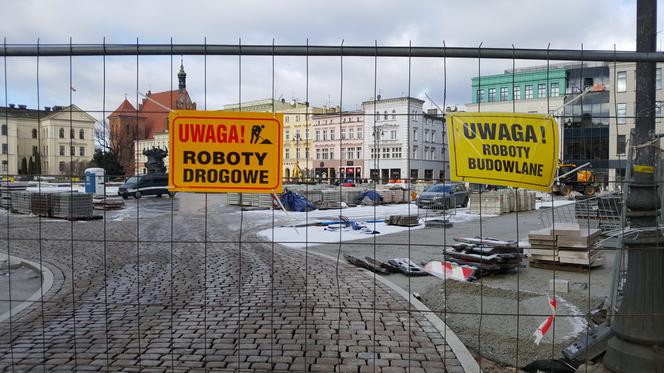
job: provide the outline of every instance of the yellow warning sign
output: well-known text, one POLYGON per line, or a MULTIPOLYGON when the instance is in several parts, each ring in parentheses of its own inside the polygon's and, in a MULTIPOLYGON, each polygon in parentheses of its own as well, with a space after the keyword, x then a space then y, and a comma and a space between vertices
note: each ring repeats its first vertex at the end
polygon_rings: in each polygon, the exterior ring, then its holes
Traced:
POLYGON ((169 153, 170 170, 169 175, 169 191, 218 192, 278 193, 282 191, 282 142, 283 114, 239 112, 180 110, 171 112, 169 116, 170 127, 169 142, 170 146, 169 153))
POLYGON ((554 180, 558 158, 558 127, 554 117, 538 114, 502 113, 468 113, 453 113, 447 116, 448 139, 450 148, 450 167, 452 180, 518 187, 543 191, 550 191, 554 180))

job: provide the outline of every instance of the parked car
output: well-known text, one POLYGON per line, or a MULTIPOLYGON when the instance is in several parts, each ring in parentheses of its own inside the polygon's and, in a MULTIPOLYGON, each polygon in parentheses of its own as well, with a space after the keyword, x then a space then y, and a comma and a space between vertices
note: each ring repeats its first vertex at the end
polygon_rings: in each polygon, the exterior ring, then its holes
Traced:
POLYGON ((444 209, 456 207, 465 207, 468 205, 469 197, 468 192, 463 184, 440 183, 438 184, 433 184, 423 192, 416 198, 416 203, 418 207, 423 208, 444 209))
POLYGON ((165 194, 169 195, 171 197, 175 196, 175 192, 169 192, 168 187, 168 174, 145 174, 147 175, 133 176, 128 178, 123 185, 119 187, 118 194, 126 200, 130 195, 137 199, 141 198, 142 196, 153 195, 160 197, 165 194))

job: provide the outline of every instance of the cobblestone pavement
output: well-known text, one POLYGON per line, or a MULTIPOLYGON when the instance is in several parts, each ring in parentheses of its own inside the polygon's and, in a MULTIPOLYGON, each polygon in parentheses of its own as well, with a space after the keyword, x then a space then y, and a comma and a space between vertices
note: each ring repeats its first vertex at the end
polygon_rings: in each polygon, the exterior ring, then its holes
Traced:
POLYGON ((210 208, 206 217, 201 209, 191 208, 181 197, 173 205, 173 214, 166 209, 161 216, 120 221, 104 220, 74 223, 14 215, 0 217, 0 250, 43 264, 53 272, 56 281, 42 303, 38 303, 13 318, 0 324, 0 368, 6 371, 239 371, 404 372, 462 372, 462 368, 440 334, 421 313, 410 312, 407 301, 366 274, 340 263, 336 283, 337 263, 315 255, 281 248, 269 242, 258 242, 251 221, 240 220, 241 214, 229 213, 230 207, 210 208))

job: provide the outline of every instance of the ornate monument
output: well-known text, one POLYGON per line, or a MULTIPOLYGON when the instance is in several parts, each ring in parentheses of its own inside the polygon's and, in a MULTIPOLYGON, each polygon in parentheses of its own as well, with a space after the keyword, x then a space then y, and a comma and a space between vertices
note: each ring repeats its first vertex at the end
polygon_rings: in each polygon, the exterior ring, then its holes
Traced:
POLYGON ((152 147, 151 149, 147 149, 143 151, 143 155, 148 156, 148 161, 144 163, 148 174, 157 173, 166 173, 166 168, 163 159, 168 155, 168 151, 163 149, 152 147))

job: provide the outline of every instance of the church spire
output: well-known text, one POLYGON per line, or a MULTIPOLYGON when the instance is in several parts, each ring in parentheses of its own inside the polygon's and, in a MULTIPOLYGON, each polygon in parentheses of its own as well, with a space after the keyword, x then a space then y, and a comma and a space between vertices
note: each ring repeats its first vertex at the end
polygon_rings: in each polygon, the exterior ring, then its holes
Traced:
POLYGON ((183 62, 183 60, 181 60, 181 62, 180 71, 178 72, 179 88, 181 90, 187 89, 186 88, 186 73, 184 69, 183 62))

